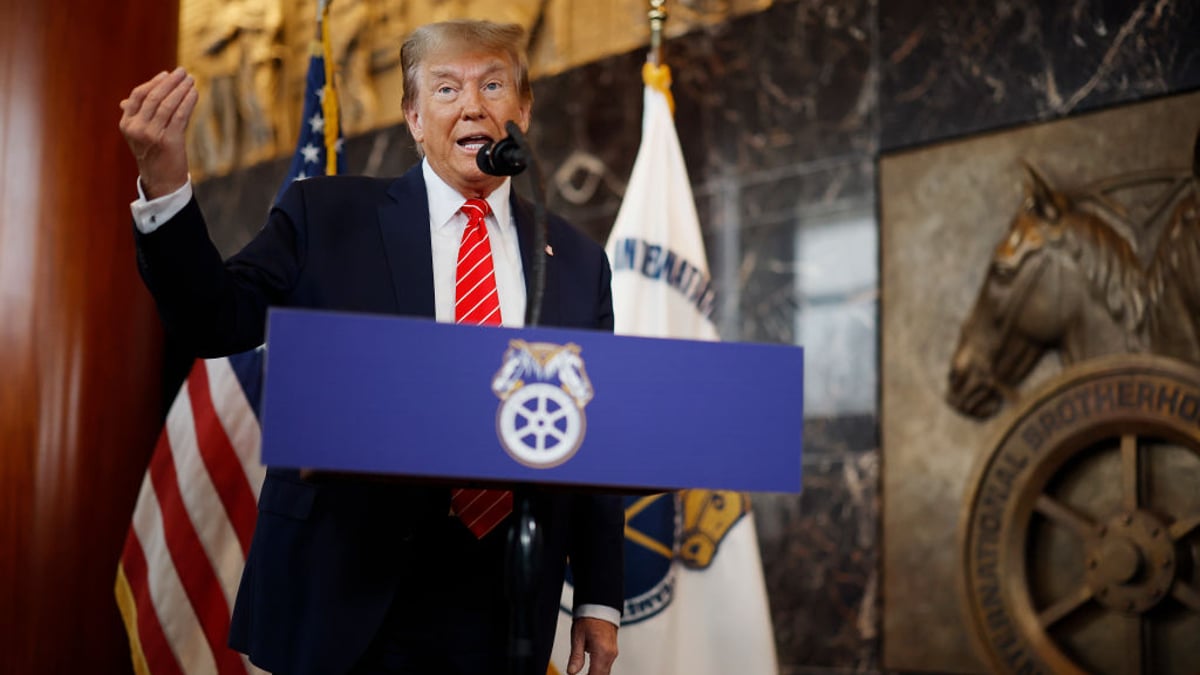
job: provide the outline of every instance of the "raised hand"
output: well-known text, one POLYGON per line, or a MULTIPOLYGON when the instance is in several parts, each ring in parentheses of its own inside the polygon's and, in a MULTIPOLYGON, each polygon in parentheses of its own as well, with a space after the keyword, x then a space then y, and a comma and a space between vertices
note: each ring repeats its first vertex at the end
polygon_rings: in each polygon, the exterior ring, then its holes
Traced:
POLYGON ((185 131, 198 98, 193 78, 180 67, 169 73, 163 72, 133 89, 129 96, 120 103, 122 114, 119 126, 136 159, 143 191, 148 200, 168 194, 185 185, 188 179, 188 166, 185 139, 185 131))

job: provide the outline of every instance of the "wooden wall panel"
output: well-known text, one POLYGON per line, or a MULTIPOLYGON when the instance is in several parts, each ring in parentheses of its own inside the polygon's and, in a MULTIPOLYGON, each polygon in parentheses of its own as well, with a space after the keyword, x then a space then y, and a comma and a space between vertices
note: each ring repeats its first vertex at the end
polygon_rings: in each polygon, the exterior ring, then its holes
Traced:
POLYGON ((128 647, 113 595, 116 566, 141 478, 160 425, 161 334, 152 303, 136 275, 128 203, 134 195, 135 165, 117 129, 118 103, 136 83, 174 65, 178 10, 176 2, 133 0, 104 3, 76 0, 6 2, 0 4, 0 510, 0 660, 6 673, 118 673, 131 671, 128 647))

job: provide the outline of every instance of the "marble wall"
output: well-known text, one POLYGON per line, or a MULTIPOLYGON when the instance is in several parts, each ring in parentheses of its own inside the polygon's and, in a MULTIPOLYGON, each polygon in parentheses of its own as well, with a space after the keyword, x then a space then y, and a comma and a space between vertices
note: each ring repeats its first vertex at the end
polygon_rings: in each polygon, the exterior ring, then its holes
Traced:
POLYGON ((953 3, 931 3, 918 0, 883 0, 880 12, 880 76, 882 147, 889 150, 1037 120, 1046 120, 1200 86, 1200 54, 1195 43, 1200 31, 1200 4, 1187 0, 964 0, 953 3))
MULTIPOLYGON (((878 245, 876 167, 880 152, 1200 86, 1200 8, 1190 0, 1127 2, 1028 0, 942 4, 908 0, 796 0, 667 43, 665 60, 673 67, 677 123, 695 192, 714 279, 721 293, 715 314, 723 339, 803 344, 807 349, 804 491, 801 496, 755 495, 757 521, 782 673, 878 672, 885 668, 880 601, 880 465, 878 391, 878 245)), ((616 213, 640 138, 642 50, 588 64, 536 82, 533 139, 543 163, 550 206, 602 241, 616 213)), ((287 166, 281 160, 201 184, 197 189, 221 249, 231 253, 253 235, 287 166)), ((346 141, 351 171, 378 175, 397 174, 417 158, 405 129, 394 127, 346 141)))

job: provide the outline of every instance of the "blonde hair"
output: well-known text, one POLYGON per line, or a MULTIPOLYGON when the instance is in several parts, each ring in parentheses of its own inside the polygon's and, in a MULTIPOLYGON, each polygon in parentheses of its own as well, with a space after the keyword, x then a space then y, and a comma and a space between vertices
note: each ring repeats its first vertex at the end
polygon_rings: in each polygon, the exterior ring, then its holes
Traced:
POLYGON ((457 48, 505 54, 516 67, 515 78, 519 94, 523 102, 531 105, 533 98, 526 52, 526 32, 519 24, 499 24, 487 21, 473 20, 454 20, 426 25, 415 30, 405 41, 401 49, 401 64, 403 71, 402 109, 406 114, 415 107, 418 93, 417 81, 421 63, 432 54, 448 48, 457 48))

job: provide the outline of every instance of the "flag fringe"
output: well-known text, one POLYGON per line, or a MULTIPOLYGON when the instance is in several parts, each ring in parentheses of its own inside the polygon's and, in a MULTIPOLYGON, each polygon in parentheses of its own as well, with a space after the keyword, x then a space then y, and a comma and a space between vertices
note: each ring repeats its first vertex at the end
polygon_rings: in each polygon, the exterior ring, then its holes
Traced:
POLYGON ((123 563, 118 565, 114 591, 119 610, 129 639, 132 665, 136 675, 151 675, 142 646, 137 628, 137 614, 136 601, 125 573, 123 563))
POLYGON ((334 84, 334 69, 331 39, 328 20, 330 3, 326 3, 323 9, 323 14, 321 18, 321 37, 325 78, 325 94, 322 99, 322 107, 325 120, 324 137, 326 152, 326 175, 337 175, 337 153, 336 149, 340 127, 338 98, 334 84))

